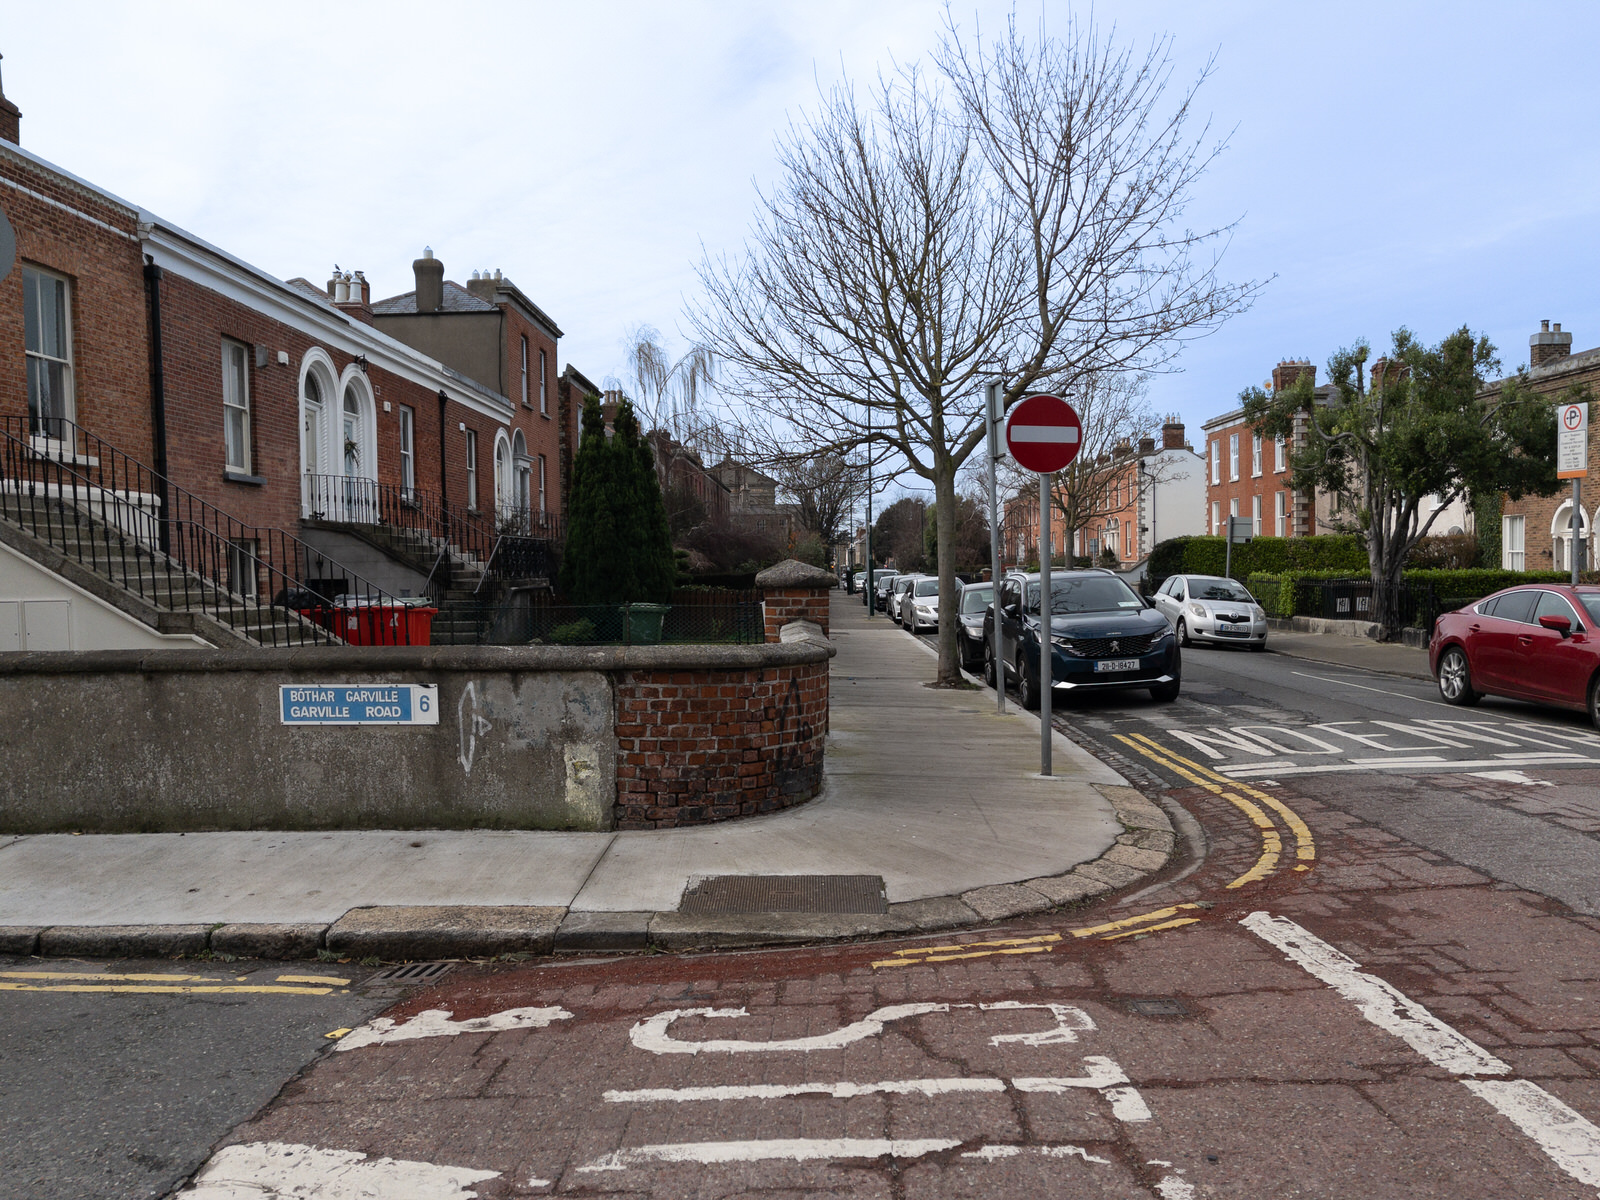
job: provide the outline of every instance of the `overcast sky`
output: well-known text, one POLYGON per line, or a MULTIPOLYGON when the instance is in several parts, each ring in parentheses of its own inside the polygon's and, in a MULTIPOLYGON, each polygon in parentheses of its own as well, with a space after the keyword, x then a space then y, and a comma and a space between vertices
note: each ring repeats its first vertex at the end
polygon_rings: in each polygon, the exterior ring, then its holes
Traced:
MULTIPOLYGON (((23 146, 280 276, 325 281, 334 264, 365 271, 379 297, 412 289, 411 262, 428 243, 458 282, 476 268, 501 269, 564 329, 560 356, 596 380, 623 373, 623 338, 639 322, 654 324, 681 350, 682 312, 701 250, 737 247, 749 222, 756 185, 772 179, 774 131, 815 101, 818 85, 924 57, 936 40, 943 8, 934 0, 824 2, 508 3, 39 4, 0 0, 4 90, 23 110, 23 146)), ((1181 372, 1152 382, 1152 403, 1197 428, 1288 356, 1323 365, 1331 352, 1363 335, 1380 345, 1402 324, 1431 342, 1464 323, 1491 336, 1509 369, 1527 361, 1527 338, 1546 317, 1575 332, 1575 350, 1599 345, 1596 129, 1600 98, 1591 59, 1600 38, 1600 4, 1148 2, 1097 6, 1128 40, 1169 33, 1180 79, 1218 57, 1198 104, 1231 146, 1197 190, 1193 225, 1239 219, 1223 267, 1232 279, 1272 279, 1252 310, 1184 352, 1181 372)), ((959 22, 998 25, 1010 5, 966 2, 953 8, 959 22)), ((1068 5, 1045 2, 1046 21, 1064 23, 1068 5)), ((1017 9, 1030 22, 1042 11, 1036 0, 1017 9)))

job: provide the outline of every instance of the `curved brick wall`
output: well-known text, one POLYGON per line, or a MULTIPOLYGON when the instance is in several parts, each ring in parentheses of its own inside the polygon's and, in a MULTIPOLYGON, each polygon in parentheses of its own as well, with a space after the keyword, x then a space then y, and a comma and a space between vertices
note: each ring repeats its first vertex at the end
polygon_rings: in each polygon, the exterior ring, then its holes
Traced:
POLYGON ((637 670, 618 673, 615 683, 618 739, 616 829, 675 827, 771 812, 811 799, 820 787, 827 725, 828 665, 825 657, 819 662, 737 669, 699 670, 637 670))

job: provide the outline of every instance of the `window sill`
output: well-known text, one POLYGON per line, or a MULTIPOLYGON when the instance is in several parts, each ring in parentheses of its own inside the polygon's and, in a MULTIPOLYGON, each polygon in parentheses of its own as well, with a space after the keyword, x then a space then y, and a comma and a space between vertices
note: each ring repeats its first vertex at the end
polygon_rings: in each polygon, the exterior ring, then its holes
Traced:
POLYGON ((268 482, 265 477, 243 473, 231 470, 224 470, 223 481, 252 486, 263 486, 268 482))
POLYGON ((553 419, 551 414, 547 411, 540 411, 540 416, 547 420, 553 419))

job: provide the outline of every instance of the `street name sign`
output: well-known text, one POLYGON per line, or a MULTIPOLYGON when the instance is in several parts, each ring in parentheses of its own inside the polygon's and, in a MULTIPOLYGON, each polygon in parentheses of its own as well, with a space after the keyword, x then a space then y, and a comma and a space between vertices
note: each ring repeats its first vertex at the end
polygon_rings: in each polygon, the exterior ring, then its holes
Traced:
POLYGON ((280 722, 287 725, 439 725, 438 687, 434 685, 379 684, 300 684, 280 686, 280 722))
POLYGON ((1027 397, 1013 407, 1006 420, 1006 446, 1018 465, 1030 471, 1048 473, 1062 470, 1075 459, 1081 449, 1082 429, 1080 418, 1072 405, 1057 396, 1041 394, 1027 397))
POLYGON ((1557 406, 1558 436, 1557 456, 1558 460, 1558 479, 1585 478, 1587 474, 1588 425, 1588 403, 1565 403, 1557 406))

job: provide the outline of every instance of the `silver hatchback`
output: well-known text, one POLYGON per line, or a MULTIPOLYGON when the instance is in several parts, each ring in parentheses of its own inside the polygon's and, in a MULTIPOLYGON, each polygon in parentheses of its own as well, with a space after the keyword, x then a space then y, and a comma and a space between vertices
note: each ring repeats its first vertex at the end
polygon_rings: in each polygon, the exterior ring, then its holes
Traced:
POLYGON ((1169 578, 1153 598, 1155 607, 1165 616, 1185 647, 1195 643, 1242 645, 1258 651, 1265 648, 1268 629, 1265 611, 1243 585, 1230 578, 1198 575, 1177 575, 1169 578))

